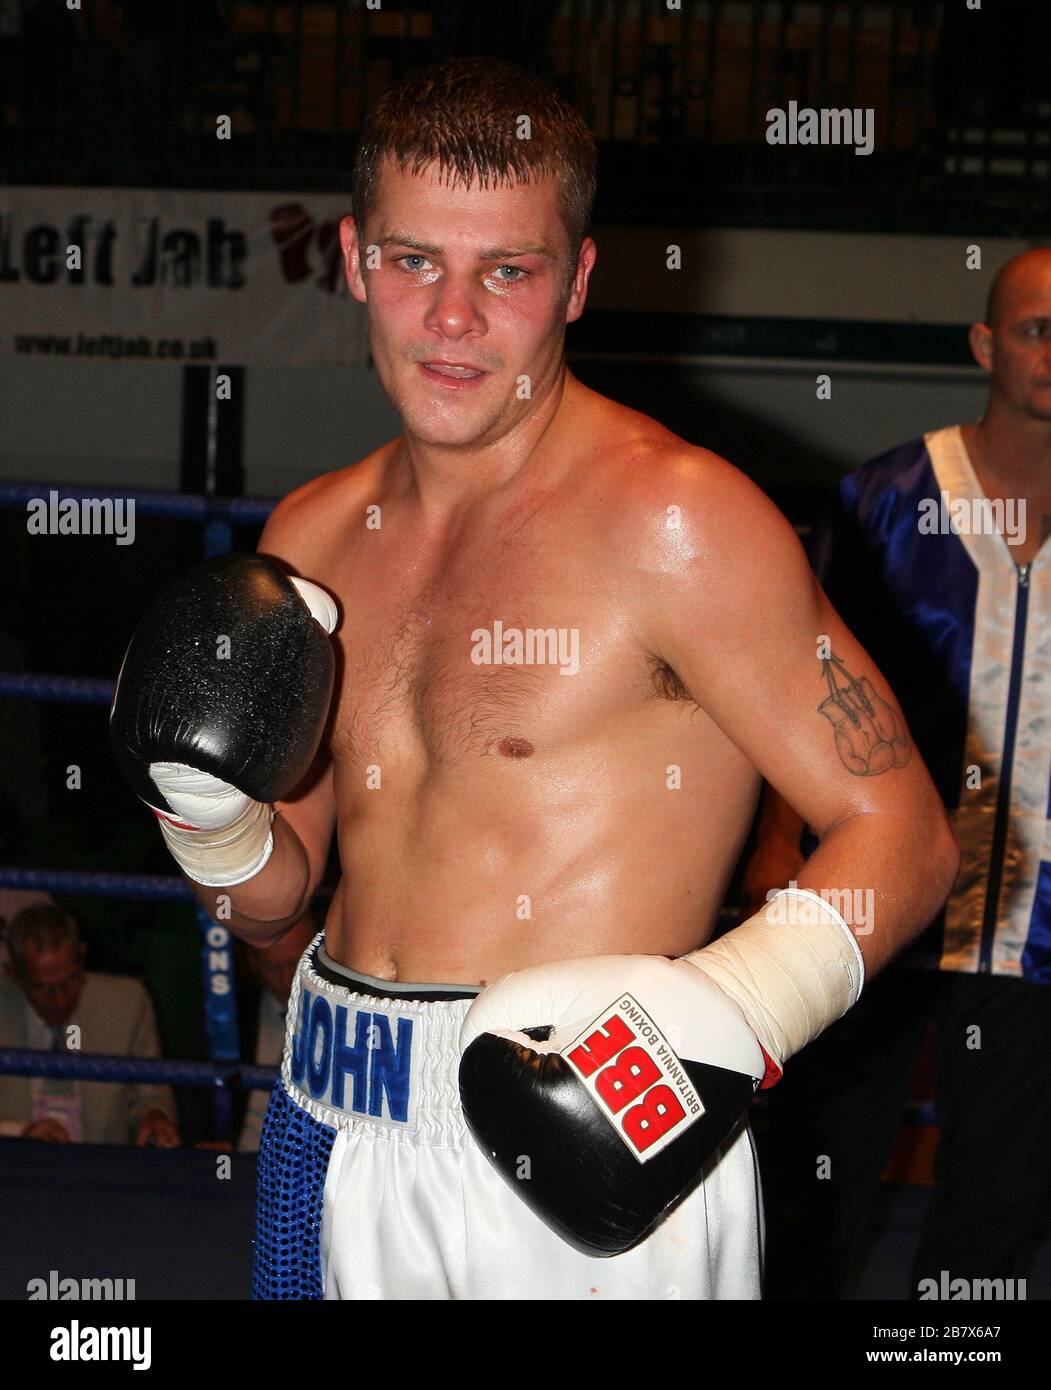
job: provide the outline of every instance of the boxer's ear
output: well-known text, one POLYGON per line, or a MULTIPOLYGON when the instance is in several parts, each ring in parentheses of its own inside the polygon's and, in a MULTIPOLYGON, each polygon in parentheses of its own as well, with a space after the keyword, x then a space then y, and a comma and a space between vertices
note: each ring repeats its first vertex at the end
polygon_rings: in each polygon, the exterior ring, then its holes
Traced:
POLYGON ((586 300, 589 279, 597 257, 597 247, 592 237, 585 237, 578 253, 577 261, 570 280, 567 300, 565 321, 569 323, 577 320, 583 312, 586 300))
POLYGON ((357 220, 351 215, 346 215, 339 224, 339 236, 346 280, 350 291, 354 298, 363 303, 368 299, 361 263, 361 247, 359 239, 357 220))

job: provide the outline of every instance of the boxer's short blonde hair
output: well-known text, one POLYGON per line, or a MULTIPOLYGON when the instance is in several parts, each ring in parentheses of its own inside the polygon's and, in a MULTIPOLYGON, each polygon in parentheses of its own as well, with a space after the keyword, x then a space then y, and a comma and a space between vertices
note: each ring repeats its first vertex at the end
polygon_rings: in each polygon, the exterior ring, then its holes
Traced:
POLYGON ((414 174, 435 163, 449 183, 468 186, 474 181, 483 188, 555 178, 558 184, 560 212, 570 238, 573 263, 590 226, 597 179, 597 153, 594 139, 580 114, 540 77, 510 62, 477 57, 448 60, 403 79, 380 96, 367 113, 356 158, 352 182, 352 207, 360 229, 374 207, 382 163, 389 157, 414 174), (523 115, 529 119, 529 138, 521 138, 523 115))

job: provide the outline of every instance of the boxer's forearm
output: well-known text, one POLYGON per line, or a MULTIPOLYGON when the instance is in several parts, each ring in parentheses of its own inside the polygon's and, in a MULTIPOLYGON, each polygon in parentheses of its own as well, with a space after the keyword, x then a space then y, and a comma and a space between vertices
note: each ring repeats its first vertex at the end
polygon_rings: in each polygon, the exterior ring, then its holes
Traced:
POLYGON ((797 870, 796 885, 822 895, 848 920, 865 960, 866 976, 870 978, 935 918, 952 888, 959 864, 958 846, 939 803, 905 819, 889 812, 856 813, 826 831, 816 852, 797 870))
POLYGON ((279 813, 272 822, 273 849, 264 867, 251 878, 242 883, 224 888, 210 888, 187 879, 201 905, 209 915, 228 926, 232 932, 252 946, 263 947, 273 944, 304 915, 310 897, 310 874, 308 858, 297 833, 279 813))

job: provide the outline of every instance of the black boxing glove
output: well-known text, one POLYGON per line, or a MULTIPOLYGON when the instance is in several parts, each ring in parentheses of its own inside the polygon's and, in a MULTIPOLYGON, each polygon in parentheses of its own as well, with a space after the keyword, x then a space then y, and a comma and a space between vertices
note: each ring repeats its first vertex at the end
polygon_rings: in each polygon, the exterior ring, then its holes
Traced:
POLYGON ((785 1061, 856 1002, 863 982, 863 959, 849 927, 833 907, 809 889, 780 892, 761 912, 709 945, 675 961, 660 956, 609 956, 555 962, 512 973, 482 991, 468 1012, 461 1032, 460 1092, 465 1118, 479 1145, 519 1196, 567 1242, 590 1256, 614 1256, 631 1248, 694 1186, 719 1146, 729 1137, 756 1088, 776 1082, 785 1061))
POLYGON ((290 792, 307 772, 323 734, 334 678, 334 654, 328 638, 338 618, 334 602, 317 584, 288 577, 273 560, 261 555, 230 554, 205 562, 174 581, 162 592, 136 629, 122 664, 110 713, 111 741, 118 764, 137 795, 155 812, 170 851, 190 878, 208 887, 232 886, 254 876, 266 863, 272 848, 272 801, 290 792))

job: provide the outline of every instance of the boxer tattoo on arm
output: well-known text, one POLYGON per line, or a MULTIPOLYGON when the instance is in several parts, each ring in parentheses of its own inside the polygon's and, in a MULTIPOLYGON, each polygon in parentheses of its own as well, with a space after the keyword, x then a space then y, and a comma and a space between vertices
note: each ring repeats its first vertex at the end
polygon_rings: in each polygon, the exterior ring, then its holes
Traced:
POLYGON ((892 707, 876 693, 868 678, 854 676, 834 653, 821 658, 828 694, 817 708, 834 727, 836 750, 844 767, 855 776, 875 776, 891 769, 905 767, 911 756, 911 744, 892 707))

